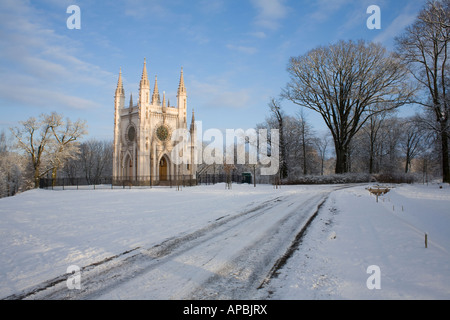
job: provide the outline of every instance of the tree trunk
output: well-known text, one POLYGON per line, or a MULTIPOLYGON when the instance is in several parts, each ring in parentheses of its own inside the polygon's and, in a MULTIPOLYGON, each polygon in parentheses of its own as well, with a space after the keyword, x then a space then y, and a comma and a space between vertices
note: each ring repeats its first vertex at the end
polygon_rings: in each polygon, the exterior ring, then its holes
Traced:
POLYGON ((52 170, 52 185, 53 187, 56 186, 57 170, 57 169, 55 166, 52 170))
MULTIPOLYGON (((306 148, 305 133, 303 129, 302 137, 303 161, 303 174, 306 175, 307 175, 307 161, 306 148)), ((302 125, 304 125, 303 123, 302 125)))
POLYGON ((442 162, 443 178, 443 182, 450 183, 450 173, 449 158, 448 137, 448 133, 446 129, 446 123, 442 122, 441 123, 441 134, 442 154, 442 162))
POLYGON ((374 172, 373 168, 374 164, 374 143, 372 139, 372 133, 371 136, 370 144, 369 161, 369 174, 373 174, 374 172))
POLYGON ((39 188, 40 186, 40 175, 39 168, 35 168, 34 173, 34 188, 39 188))
POLYGON ((288 173, 288 169, 286 159, 286 152, 285 145, 283 128, 283 124, 282 120, 279 120, 279 131, 280 159, 280 178, 283 179, 287 177, 288 173))
POLYGON ((335 172, 336 174, 340 174, 347 173, 348 169, 347 156, 347 148, 346 146, 335 143, 336 153, 336 163, 335 172))
POLYGON ((406 155, 405 166, 405 173, 408 173, 409 169, 410 161, 411 163, 410 159, 409 150, 408 150, 406 155))

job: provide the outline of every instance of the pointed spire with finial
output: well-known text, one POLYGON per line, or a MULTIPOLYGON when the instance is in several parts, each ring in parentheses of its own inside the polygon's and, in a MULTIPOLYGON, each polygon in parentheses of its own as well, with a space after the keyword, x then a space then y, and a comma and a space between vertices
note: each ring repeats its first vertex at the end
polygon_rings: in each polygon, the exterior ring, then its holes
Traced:
POLYGON ((186 90, 184 82, 183 68, 182 66, 181 71, 179 85, 178 92, 179 96, 181 94, 186 94, 186 90))
POLYGON ((147 73, 146 62, 146 58, 144 58, 144 63, 142 75, 140 84, 142 88, 142 86, 149 86, 148 76, 147 73))
POLYGON ((133 103, 132 92, 130 95, 130 101, 129 105, 130 109, 133 107, 133 103))
POLYGON ((116 96, 124 95, 124 90, 123 86, 122 77, 121 66, 120 68, 118 82, 116 90, 116 96))
POLYGON ((160 103, 160 98, 158 86, 157 80, 157 76, 155 76, 155 80, 154 89, 152 97, 152 104, 157 105, 161 104, 160 103))
POLYGON ((196 130, 195 118, 194 113, 194 109, 192 109, 192 116, 190 128, 190 131, 193 132, 196 130))

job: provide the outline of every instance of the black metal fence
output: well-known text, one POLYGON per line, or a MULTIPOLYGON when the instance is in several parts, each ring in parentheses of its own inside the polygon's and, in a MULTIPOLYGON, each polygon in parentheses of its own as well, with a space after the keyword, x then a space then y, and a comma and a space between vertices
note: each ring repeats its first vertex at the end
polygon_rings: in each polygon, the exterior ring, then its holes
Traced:
MULTIPOLYGON (((226 175, 228 174, 203 174, 197 175, 197 183, 200 184, 205 184, 207 185, 219 183, 236 183, 240 184, 246 182, 242 175, 233 173, 233 174, 226 175)), ((252 181, 249 182, 252 183, 252 181)))
POLYGON ((196 180, 189 175, 180 175, 172 176, 166 181, 157 181, 149 176, 140 177, 131 179, 127 177, 106 177, 88 178, 84 177, 68 178, 40 178, 40 188, 47 189, 102 189, 109 188, 113 189, 122 188, 163 186, 168 187, 206 185, 211 185, 219 183, 230 183, 239 184, 246 183, 250 184, 254 183, 253 179, 254 177, 248 174, 241 174, 233 173, 228 175, 226 174, 210 174, 204 173, 196 176, 196 180))
POLYGON ((108 188, 115 189, 120 188, 164 186, 168 187, 181 186, 192 186, 197 185, 197 181, 190 176, 184 175, 177 175, 179 176, 172 177, 166 181, 157 181, 148 176, 149 177, 128 178, 130 177, 100 177, 93 179, 80 177, 74 178, 40 178, 40 188, 47 189, 89 189, 108 188))

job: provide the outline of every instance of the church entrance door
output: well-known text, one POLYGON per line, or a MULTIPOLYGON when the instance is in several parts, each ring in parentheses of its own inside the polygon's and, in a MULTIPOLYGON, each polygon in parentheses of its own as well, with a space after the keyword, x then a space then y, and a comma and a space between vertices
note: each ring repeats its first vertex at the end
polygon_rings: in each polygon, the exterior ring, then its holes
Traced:
POLYGON ((130 156, 127 156, 125 163, 125 178, 128 180, 132 180, 133 178, 133 162, 130 156))
POLYGON ((168 179, 168 162, 166 158, 164 157, 162 157, 159 164, 159 180, 162 181, 167 181, 168 179))

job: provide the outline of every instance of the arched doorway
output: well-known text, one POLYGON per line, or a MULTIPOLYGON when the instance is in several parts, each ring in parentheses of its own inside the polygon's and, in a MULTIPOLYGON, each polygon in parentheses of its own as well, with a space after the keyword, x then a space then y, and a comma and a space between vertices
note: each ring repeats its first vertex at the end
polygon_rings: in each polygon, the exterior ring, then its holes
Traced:
POLYGON ((132 180, 133 178, 133 163, 132 159, 130 155, 127 155, 126 159, 125 157, 124 169, 124 173, 125 177, 123 177, 127 180, 132 180))
POLYGON ((168 165, 169 165, 167 157, 164 156, 160 159, 159 164, 159 180, 162 181, 168 181, 168 165))

